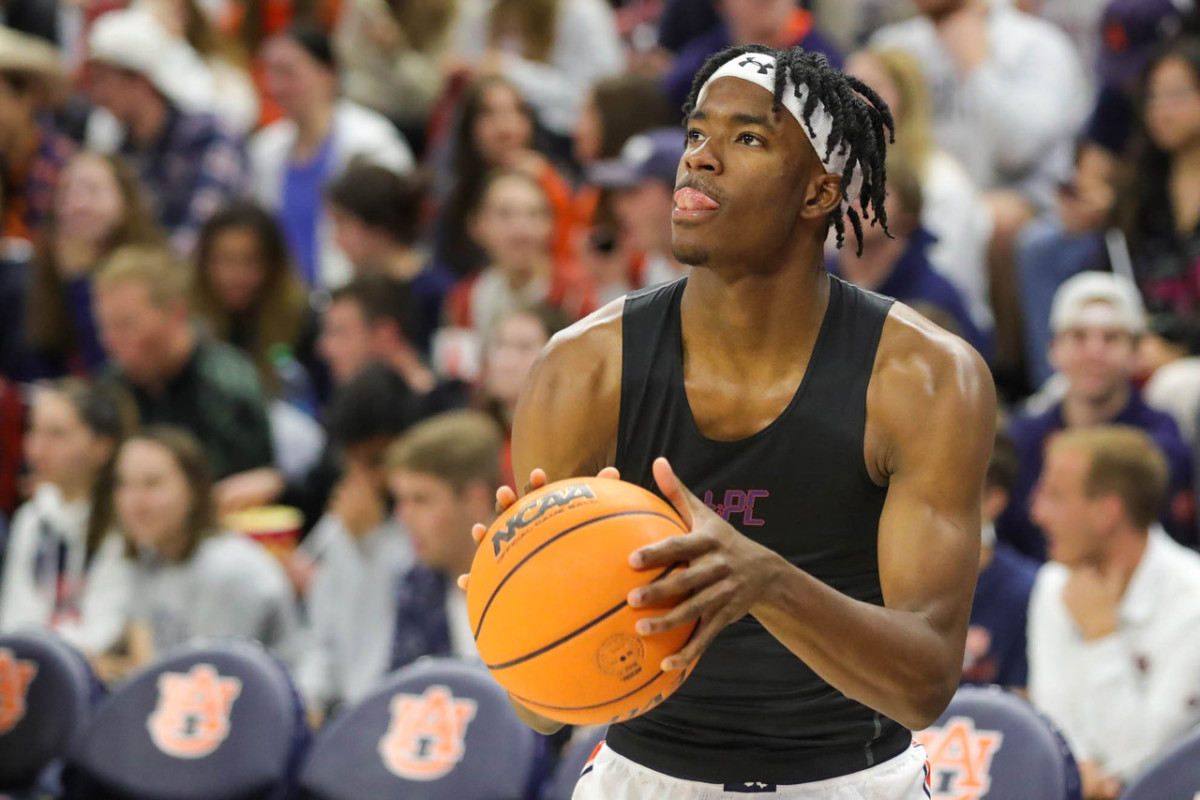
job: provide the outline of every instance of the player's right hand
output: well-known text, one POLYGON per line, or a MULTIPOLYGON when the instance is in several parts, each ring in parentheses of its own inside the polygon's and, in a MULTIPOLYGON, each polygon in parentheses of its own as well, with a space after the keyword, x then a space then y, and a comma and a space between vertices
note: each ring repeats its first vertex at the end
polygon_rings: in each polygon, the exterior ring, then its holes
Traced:
MULTIPOLYGON (((509 701, 519 718, 527 725, 543 735, 550 735, 563 728, 563 723, 539 715, 524 706, 509 693, 509 701)), ((501 486, 496 493, 496 513, 501 514, 518 501, 518 496, 513 488, 508 486, 501 486)), ((543 469, 538 468, 532 471, 526 488, 526 493, 539 489, 547 484, 547 477, 543 469)), ((489 526, 482 523, 478 523, 473 526, 471 533, 474 542, 479 545, 487 533, 489 526)), ((599 472, 597 477, 619 480, 621 475, 615 467, 606 467, 599 472)), ((464 573, 457 578, 458 586, 465 591, 468 587, 469 575, 464 573)))
MULTIPOLYGON (((505 485, 496 490, 496 514, 501 514, 517 502, 518 496, 513 488, 505 485)), ((539 489, 547 484, 547 476, 543 469, 537 468, 531 472, 526 488, 526 493, 539 489)), ((489 526, 482 523, 477 523, 472 528, 471 535, 476 545, 480 544, 487 533, 489 526)), ((616 467, 605 467, 598 473, 596 477, 620 480, 620 474, 616 467)), ((458 576, 457 582, 458 586, 465 591, 468 585, 469 575, 465 574, 458 576)))

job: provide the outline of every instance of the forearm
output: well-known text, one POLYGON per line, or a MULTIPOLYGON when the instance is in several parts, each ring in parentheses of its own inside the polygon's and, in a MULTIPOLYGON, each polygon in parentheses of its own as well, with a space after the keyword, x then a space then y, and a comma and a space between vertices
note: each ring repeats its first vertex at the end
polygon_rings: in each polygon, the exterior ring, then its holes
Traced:
POLYGON ((513 699, 510 693, 509 700, 511 705, 521 721, 537 732, 544 735, 551 735, 563 728, 564 724, 538 715, 513 699))
POLYGON ((775 637, 835 689, 914 730, 924 729, 940 715, 956 688, 961 668, 965 630, 949 636, 935 629, 924 614, 883 607, 854 600, 781 559, 767 596, 750 610, 752 615, 775 637))

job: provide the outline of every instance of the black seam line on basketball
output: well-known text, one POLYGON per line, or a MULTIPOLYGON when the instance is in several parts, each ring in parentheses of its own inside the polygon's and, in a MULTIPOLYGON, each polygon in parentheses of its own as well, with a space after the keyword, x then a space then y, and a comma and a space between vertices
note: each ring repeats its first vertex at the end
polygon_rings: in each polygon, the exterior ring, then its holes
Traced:
POLYGON ((669 516, 660 512, 638 510, 630 511, 616 512, 591 519, 566 529, 540 545, 515 564, 512 568, 500 581, 494 589, 483 609, 478 623, 474 632, 474 637, 477 641, 486 616, 496 596, 508 580, 528 561, 539 552, 554 542, 569 534, 594 523, 622 516, 640 515, 660 517, 674 523, 686 533, 687 529, 681 526, 669 516))
MULTIPOLYGON (((627 605, 627 601, 623 600, 617 605, 586 623, 577 629, 546 645, 534 651, 510 661, 494 665, 490 664, 484 664, 490 670, 500 670, 517 665, 545 653, 563 643, 580 634, 616 613, 627 605)), ((659 580, 673 571, 680 566, 682 562, 676 562, 654 577, 651 582, 659 580)))
POLYGON ((598 708, 619 702, 641 691, 661 677, 665 673, 661 670, 647 681, 624 695, 604 702, 587 706, 561 707, 547 705, 512 693, 514 698, 523 703, 555 711, 582 711, 598 708))

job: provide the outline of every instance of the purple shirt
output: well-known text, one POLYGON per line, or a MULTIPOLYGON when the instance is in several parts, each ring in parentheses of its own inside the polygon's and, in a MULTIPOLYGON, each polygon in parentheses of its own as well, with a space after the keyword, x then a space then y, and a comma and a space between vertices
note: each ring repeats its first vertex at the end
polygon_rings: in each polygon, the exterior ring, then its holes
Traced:
MULTIPOLYGON (((1009 432, 1017 451, 1020 467, 1008 506, 995 523, 999 541, 1010 543, 1016 550, 1040 561, 1046 560, 1046 545, 1043 532, 1030 518, 1030 501, 1043 466, 1045 444, 1054 433, 1065 429, 1061 402, 1042 414, 1017 417, 1010 424, 1009 432)), ((1194 513, 1190 500, 1192 468, 1190 452, 1181 437, 1174 419, 1167 414, 1149 407, 1135 390, 1127 404, 1109 423, 1132 426, 1146 432, 1165 454, 1170 468, 1168 503, 1161 518, 1164 527, 1179 543, 1193 546, 1196 541, 1194 513)))
POLYGON ((971 662, 963 675, 963 684, 996 684, 1008 687, 1026 687, 1028 671, 1026 634, 1029 602, 1039 566, 1037 562, 1017 552, 1005 544, 998 542, 991 562, 979 575, 971 612, 967 651, 971 662))

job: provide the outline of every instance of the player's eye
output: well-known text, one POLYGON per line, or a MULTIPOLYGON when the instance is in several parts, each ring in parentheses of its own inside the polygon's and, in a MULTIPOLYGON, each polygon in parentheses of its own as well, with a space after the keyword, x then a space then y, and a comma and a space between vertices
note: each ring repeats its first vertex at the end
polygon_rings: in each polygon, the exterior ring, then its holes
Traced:
POLYGON ((750 133, 742 133, 736 138, 739 143, 754 147, 761 146, 763 143, 760 137, 750 133))
POLYGON ((703 137, 703 133, 695 128, 687 130, 687 141, 690 143, 694 143, 700 141, 703 137))

